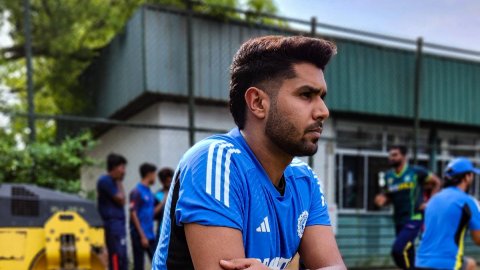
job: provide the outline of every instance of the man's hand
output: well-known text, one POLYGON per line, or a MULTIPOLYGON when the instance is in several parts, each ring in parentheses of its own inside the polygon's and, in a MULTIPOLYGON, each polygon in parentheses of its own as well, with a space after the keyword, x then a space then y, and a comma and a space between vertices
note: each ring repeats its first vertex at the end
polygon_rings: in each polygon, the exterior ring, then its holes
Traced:
POLYGON ((267 270, 271 269, 269 268, 256 259, 248 259, 243 258, 239 259, 225 260, 220 260, 220 264, 223 269, 226 270, 242 270, 246 269, 251 270, 267 270))
POLYGON ((386 205, 388 200, 388 198, 383 194, 379 194, 377 195, 376 196, 374 202, 378 207, 382 207, 386 205))
POLYGON ((149 240, 144 236, 142 236, 141 239, 141 243, 142 247, 146 249, 149 248, 149 240))
POLYGON ((424 211, 426 209, 427 203, 423 203, 419 206, 419 210, 424 211))

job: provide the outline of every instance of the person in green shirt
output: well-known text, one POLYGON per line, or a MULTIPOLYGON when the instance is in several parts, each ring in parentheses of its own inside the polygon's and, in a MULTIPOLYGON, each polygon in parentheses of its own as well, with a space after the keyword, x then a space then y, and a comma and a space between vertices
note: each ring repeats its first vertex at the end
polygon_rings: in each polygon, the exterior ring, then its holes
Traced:
POLYGON ((435 174, 420 166, 413 166, 408 164, 407 159, 407 148, 404 146, 397 145, 390 148, 389 153, 389 163, 392 169, 387 172, 385 176, 386 182, 386 187, 385 191, 375 197, 375 203, 379 208, 391 203, 394 211, 393 216, 395 226, 396 238, 391 253, 396 265, 403 269, 414 269, 414 260, 415 256, 414 243, 415 239, 418 235, 423 225, 423 214, 428 198, 439 190, 441 184, 440 180, 435 174), (425 190, 425 185, 430 185, 432 189, 428 196, 425 190))

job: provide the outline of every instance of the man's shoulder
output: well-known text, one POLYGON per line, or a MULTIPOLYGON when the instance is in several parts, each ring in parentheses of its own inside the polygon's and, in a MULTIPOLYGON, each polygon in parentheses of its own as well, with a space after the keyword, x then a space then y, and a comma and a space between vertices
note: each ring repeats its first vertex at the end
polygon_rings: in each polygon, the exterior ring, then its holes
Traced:
POLYGON ((137 185, 133 186, 129 194, 130 194, 130 196, 136 195, 140 195, 142 191, 139 189, 137 185))
POLYGON ((236 139, 226 134, 216 135, 207 138, 197 143, 186 152, 182 158, 180 164, 182 168, 187 165, 196 167, 203 166, 208 166, 209 163, 216 163, 217 159, 221 162, 225 162, 229 158, 231 163, 232 159, 244 158, 244 155, 233 155, 236 154, 241 154, 244 152, 240 143, 236 139))
POLYGON ((289 165, 290 169, 291 167, 292 172, 295 177, 300 177, 304 176, 311 177, 315 175, 313 171, 306 162, 305 162, 298 158, 294 158, 290 164, 289 165))
POLYGON ((112 177, 107 174, 100 176, 97 181, 97 187, 99 186, 106 187, 112 185, 114 183, 112 177))
POLYGON ((446 187, 432 197, 431 201, 435 201, 436 202, 441 203, 449 201, 450 202, 454 201, 460 203, 460 204, 464 203, 473 199, 471 196, 464 192, 454 187, 446 187))
POLYGON ((111 177, 107 174, 103 174, 105 175, 101 175, 98 179, 98 182, 102 181, 105 182, 103 181, 107 181, 111 180, 111 177))
POLYGON ((297 158, 294 158, 288 167, 291 169, 292 176, 296 179, 295 183, 300 183, 299 180, 303 179, 307 184, 309 186, 317 186, 317 185, 321 188, 320 180, 316 174, 310 167, 307 163, 297 158))
POLYGON ((418 174, 419 173, 428 174, 429 172, 429 171, 426 167, 419 165, 411 165, 413 166, 409 166, 409 170, 410 170, 414 173, 418 174))
POLYGON ((395 173, 393 169, 389 169, 383 172, 385 172, 385 178, 389 178, 390 176, 390 178, 395 177, 395 173))

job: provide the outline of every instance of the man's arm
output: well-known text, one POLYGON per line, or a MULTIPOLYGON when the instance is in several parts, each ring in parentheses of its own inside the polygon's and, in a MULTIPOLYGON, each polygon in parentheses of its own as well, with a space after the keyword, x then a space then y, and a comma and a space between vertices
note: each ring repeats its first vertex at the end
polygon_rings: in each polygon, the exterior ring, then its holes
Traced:
POLYGON ((162 200, 162 201, 157 203, 155 206, 154 211, 154 215, 155 217, 158 216, 158 215, 164 207, 166 202, 166 200, 168 196, 169 195, 165 195, 162 200))
POLYGON ((473 241, 475 244, 480 246, 480 230, 472 230, 471 233, 471 237, 473 241))
POLYGON ((142 199, 141 195, 138 191, 138 190, 135 189, 131 191, 130 196, 130 204, 129 206, 130 218, 133 223, 135 228, 139 235, 141 241, 141 245, 145 248, 148 248, 149 244, 149 242, 145 235, 145 234, 141 226, 140 221, 138 217, 137 212, 142 203, 142 199))
POLYGON ((220 266, 220 260, 228 260, 240 258, 245 258, 242 234, 240 230, 226 227, 210 226, 205 226, 193 223, 188 224, 184 224, 185 234, 188 246, 195 269, 200 270, 206 270, 225 269, 220 266))
POLYGON ((116 203, 121 206, 124 206, 125 204, 125 194, 123 185, 121 181, 119 180, 115 180, 117 190, 116 194, 113 195, 112 198, 114 201, 116 203))
POLYGON ((141 241, 141 243, 144 248, 148 248, 149 246, 149 242, 142 228, 141 227, 140 222, 137 215, 135 210, 131 209, 133 210, 130 210, 130 217, 133 222, 136 229, 139 234, 141 241))
POLYGON ((471 233, 471 237, 473 241, 476 245, 480 245, 480 207, 479 203, 475 198, 471 197, 470 196, 470 200, 467 203, 471 213, 471 217, 470 219, 468 228, 470 229, 471 233))
POLYGON ((306 227, 301 241, 299 251, 300 257, 308 269, 339 269, 337 270, 346 269, 339 251, 336 242, 333 232, 330 226, 316 225, 306 227))
POLYGON ((381 194, 377 194, 374 200, 374 202, 378 207, 382 207, 390 203, 389 199, 387 195, 383 193, 379 193, 381 194))
POLYGON ((428 183, 432 183, 434 186, 432 190, 432 195, 436 193, 440 190, 441 186, 441 181, 439 177, 435 174, 431 172, 427 177, 426 182, 428 183))

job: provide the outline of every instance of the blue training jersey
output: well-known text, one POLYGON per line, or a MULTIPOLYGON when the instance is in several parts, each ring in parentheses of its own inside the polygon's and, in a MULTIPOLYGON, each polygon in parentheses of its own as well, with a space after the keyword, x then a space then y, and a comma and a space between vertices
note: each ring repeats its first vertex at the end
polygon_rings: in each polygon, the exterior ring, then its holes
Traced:
POLYGON ((463 191, 456 187, 449 187, 444 189, 439 193, 433 196, 429 202, 425 211, 425 230, 416 257, 416 267, 440 269, 461 269, 464 252, 464 240, 467 229, 476 230, 480 230, 480 210, 477 201, 463 191))
MULTIPOLYGON (((154 228, 154 210, 155 198, 149 187, 142 184, 143 183, 138 183, 135 187, 130 194, 130 203, 129 205, 130 211, 135 211, 137 215, 141 227, 147 239, 151 240, 155 239, 154 228)), ((130 221, 130 231, 138 233, 132 219, 130 221)))
POLYGON ((111 176, 107 174, 100 177, 97 182, 97 204, 98 210, 106 228, 108 233, 122 234, 123 236, 125 233, 125 214, 123 206, 115 202, 114 197, 118 192, 116 181, 111 176))
POLYGON ((315 225, 330 225, 327 207, 319 180, 312 170, 302 161, 296 159, 284 170, 285 188, 283 196, 275 187, 237 128, 227 134, 212 136, 196 144, 183 157, 175 173, 166 204, 160 239, 154 258, 152 269, 194 269, 183 230, 183 224, 195 223, 207 226, 219 226, 233 228, 242 232, 246 258, 255 258, 273 269, 284 269, 298 250, 305 227, 315 225))

